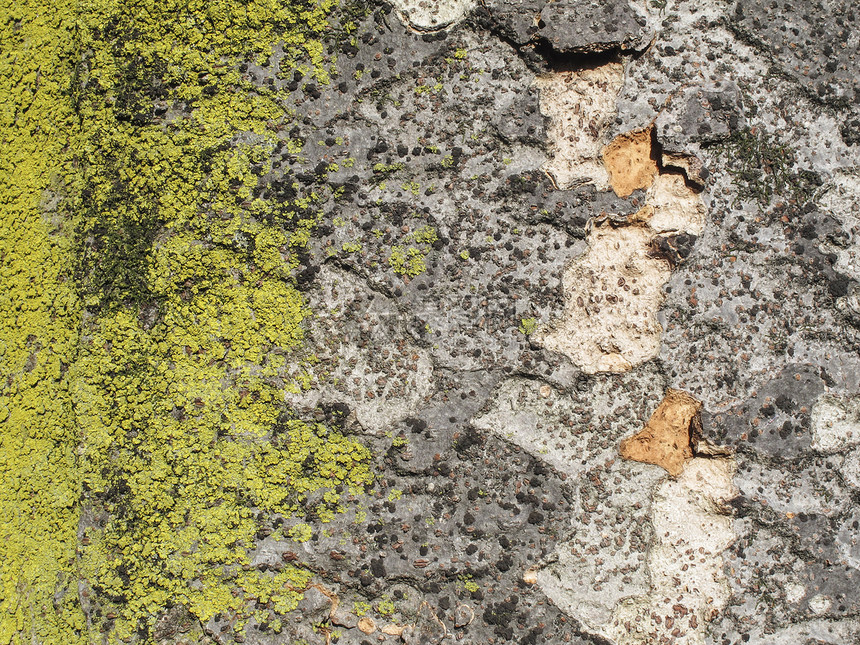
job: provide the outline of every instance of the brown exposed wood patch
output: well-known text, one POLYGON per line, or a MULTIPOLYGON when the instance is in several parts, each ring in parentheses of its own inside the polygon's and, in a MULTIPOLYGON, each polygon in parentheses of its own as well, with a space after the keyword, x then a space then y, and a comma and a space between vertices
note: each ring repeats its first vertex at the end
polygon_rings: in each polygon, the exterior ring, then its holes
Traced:
POLYGON ((363 633, 368 635, 373 633, 376 629, 376 625, 374 621, 370 618, 365 616, 359 619, 358 624, 358 629, 363 633))
POLYGON ((670 389, 642 431, 620 443, 620 453, 623 458, 661 466, 673 476, 677 476, 683 469, 685 462, 693 457, 693 449, 701 434, 700 414, 702 403, 687 393, 679 390, 670 389))
POLYGON ((659 171, 658 164, 653 153, 653 127, 635 130, 618 136, 604 148, 602 153, 604 164, 610 175, 610 183, 613 189, 619 197, 627 197, 635 190, 649 188, 659 171))
POLYGON ((404 630, 404 626, 399 625, 391 623, 393 624, 388 624, 382 627, 380 631, 387 635, 397 636, 400 637, 404 630))

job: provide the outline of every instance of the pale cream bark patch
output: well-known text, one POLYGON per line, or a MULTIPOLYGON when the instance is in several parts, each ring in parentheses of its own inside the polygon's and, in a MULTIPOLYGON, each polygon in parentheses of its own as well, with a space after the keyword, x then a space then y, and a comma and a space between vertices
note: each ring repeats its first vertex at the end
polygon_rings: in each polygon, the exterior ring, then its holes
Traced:
POLYGON ((812 448, 821 452, 839 452, 853 446, 860 444, 860 396, 835 396, 828 393, 820 397, 813 407, 812 412, 812 448))
POLYGON ((662 287, 669 280, 670 268, 667 261, 649 256, 650 243, 655 234, 646 226, 631 226, 616 228, 605 224, 591 231, 588 250, 566 269, 562 282, 566 303, 562 318, 547 330, 539 330, 535 339, 548 349, 566 354, 586 373, 621 372, 654 358, 659 351, 662 328, 655 315, 664 298, 662 287))
POLYGON ((822 210, 832 215, 840 224, 848 239, 848 244, 841 246, 828 246, 827 251, 836 254, 837 258, 836 269, 854 280, 860 280, 860 171, 854 170, 836 176, 830 188, 821 196, 819 203, 822 210))
POLYGON ((629 598, 620 603, 604 633, 615 645, 643 645, 662 642, 678 645, 704 645, 706 624, 724 609, 731 593, 723 569, 722 552, 736 539, 731 518, 725 509, 726 503, 738 494, 732 479, 736 467, 733 459, 691 459, 677 479, 667 478, 655 490, 652 506, 654 540, 647 556, 652 588, 647 595, 629 598))
POLYGON ((540 93, 540 112, 549 118, 548 138, 552 146, 552 156, 543 168, 552 178, 558 188, 567 189, 579 184, 591 183, 602 189, 609 188, 609 175, 601 158, 601 150, 607 142, 608 132, 616 113, 616 101, 623 82, 623 64, 612 63, 593 69, 558 72, 540 77, 535 81, 540 93))
POLYGON ((588 252, 567 268, 562 282, 567 302, 563 317, 548 328, 541 329, 534 339, 551 350, 566 354, 586 373, 623 372, 658 355, 661 331, 655 315, 663 299, 662 287, 669 278, 670 265, 654 255, 649 247, 656 235, 701 234, 705 225, 705 209, 700 195, 679 171, 667 172, 658 162, 659 153, 654 146, 653 126, 620 134, 607 145, 602 146, 616 111, 615 103, 623 77, 622 64, 609 64, 596 69, 554 73, 537 79, 542 113, 550 118, 548 137, 553 147, 551 159, 543 167, 561 189, 588 182, 603 190, 610 187, 623 198, 640 189, 647 189, 645 205, 620 228, 599 226, 590 232, 588 252))
POLYGON ((475 5, 475 0, 391 0, 401 18, 406 25, 418 31, 434 31, 442 29, 462 20, 475 5))
MULTIPOLYGON (((655 317, 663 299, 662 288, 671 275, 667 261, 652 256, 650 244, 657 235, 686 234, 701 235, 705 224, 705 209, 699 193, 687 185, 682 174, 659 174, 651 180, 644 207, 628 220, 628 226, 615 229, 605 224, 592 230, 588 238, 589 248, 585 255, 575 261, 566 269, 563 281, 566 305, 562 319, 554 322, 550 329, 541 329, 534 338, 548 349, 566 354, 586 373, 623 372, 658 355, 662 329, 655 317)), ((638 148, 642 137, 623 140, 607 158, 620 155, 625 145, 638 149, 627 156, 644 157, 638 148)), ((628 158, 637 177, 633 183, 622 183, 622 190, 647 182, 647 170, 628 158)))
POLYGON ((646 194, 646 205, 652 209, 652 215, 648 223, 656 233, 686 233, 700 236, 705 226, 705 207, 698 192, 687 186, 684 177, 679 174, 661 174, 654 181, 646 194))

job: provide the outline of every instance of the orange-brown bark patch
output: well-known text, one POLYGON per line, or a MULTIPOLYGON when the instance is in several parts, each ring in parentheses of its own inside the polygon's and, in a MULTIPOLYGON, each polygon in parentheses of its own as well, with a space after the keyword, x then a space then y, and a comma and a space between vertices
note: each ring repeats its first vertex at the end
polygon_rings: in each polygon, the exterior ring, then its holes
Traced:
POLYGON ((636 190, 649 188, 659 171, 657 161, 653 158, 652 141, 652 127, 628 132, 618 136, 604 148, 602 153, 604 164, 610 175, 610 183, 613 189, 619 197, 626 197, 636 190))
POLYGON ((693 446, 700 436, 701 431, 700 412, 703 405, 692 396, 680 390, 669 389, 666 395, 642 431, 620 443, 620 453, 623 458, 661 466, 673 476, 677 476, 683 469, 685 462, 693 457, 693 446))

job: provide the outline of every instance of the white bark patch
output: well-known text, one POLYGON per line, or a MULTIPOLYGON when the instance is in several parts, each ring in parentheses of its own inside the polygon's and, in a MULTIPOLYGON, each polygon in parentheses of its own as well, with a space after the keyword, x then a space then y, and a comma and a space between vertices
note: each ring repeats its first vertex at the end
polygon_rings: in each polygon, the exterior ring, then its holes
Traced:
MULTIPOLYGON (((586 478, 596 466, 601 477, 612 483, 611 492, 586 509, 580 499, 572 510, 572 536, 557 546, 554 563, 524 571, 524 582, 538 585, 557 607, 579 621, 592 633, 602 633, 618 603, 627 596, 647 594, 650 588, 644 546, 650 539, 650 510, 653 491, 665 474, 662 469, 617 458, 617 445, 605 439, 606 435, 621 436, 630 423, 622 417, 613 417, 612 410, 630 409, 635 398, 629 390, 608 379, 594 380, 587 394, 577 400, 561 391, 531 379, 513 378, 502 382, 486 412, 472 419, 474 427, 491 432, 519 446, 575 481, 586 478), (607 423, 594 426, 572 422, 584 400, 594 409, 607 411, 607 423)), ((655 395, 661 386, 655 384, 655 395)))
POLYGON ((651 498, 655 485, 664 473, 659 469, 648 465, 618 460, 606 474, 607 478, 620 483, 615 484, 611 495, 599 501, 598 507, 588 514, 590 522, 574 522, 575 535, 568 541, 559 544, 556 553, 558 561, 538 571, 536 577, 542 591, 563 611, 581 623, 588 632, 607 637, 615 609, 627 598, 647 595, 650 590, 650 577, 645 554, 640 543, 632 537, 639 533, 648 533, 651 498))
POLYGON ((860 570, 860 535, 855 527, 860 525, 860 509, 855 509, 842 523, 836 538, 836 544, 845 562, 850 566, 856 569, 860 570))
POLYGON ((844 645, 848 643, 856 642, 856 636, 860 631, 860 622, 853 619, 834 620, 830 619, 815 619, 806 621, 793 623, 788 626, 769 634, 753 633, 747 644, 752 645, 797 645, 801 643, 815 643, 815 645, 844 645))
POLYGON ((821 452, 838 452, 860 443, 860 397, 839 397, 832 395, 826 394, 821 396, 813 407, 812 414, 812 431, 813 435, 812 448, 821 452))
POLYGON ((854 280, 860 280, 860 173, 854 172, 836 176, 833 186, 819 200, 822 209, 830 213, 841 225, 849 240, 847 245, 839 247, 834 246, 828 247, 827 251, 835 253, 837 257, 836 269, 854 280))
POLYGON ((592 183, 602 190, 609 188, 609 174, 604 166, 601 156, 602 147, 607 143, 608 132, 616 113, 616 101, 623 82, 623 64, 613 63, 589 70, 557 72, 538 78, 536 84, 540 92, 540 112, 549 118, 548 138, 553 147, 552 158, 542 167, 552 178, 558 188, 567 189, 580 184, 592 183))
POLYGON ((296 407, 312 408, 322 403, 348 402, 362 428, 369 433, 381 433, 416 411, 432 392, 432 360, 427 350, 409 343, 398 344, 396 340, 402 333, 398 328, 400 313, 390 299, 372 292, 361 280, 346 272, 323 265, 317 281, 317 288, 309 292, 309 303, 315 315, 309 319, 307 345, 313 349, 319 359, 327 360, 332 367, 329 373, 319 376, 310 388, 284 395, 287 402, 296 407), (364 344, 357 336, 358 328, 370 335, 374 342, 364 344), (349 337, 348 330, 355 332, 349 337))
POLYGON ((854 449, 845 459, 840 467, 840 471, 846 483, 855 488, 860 489, 860 450, 854 449))
POLYGON ((648 227, 630 226, 617 228, 605 225, 594 229, 589 236, 589 247, 586 253, 571 264, 565 272, 563 282, 566 305, 562 318, 548 330, 540 330, 535 338, 548 349, 566 354, 586 373, 626 371, 655 357, 659 351, 662 328, 655 315, 664 299, 662 287, 670 278, 670 266, 665 260, 649 257, 649 246, 654 234, 648 227))
POLYGON ((738 494, 731 480, 736 466, 733 460, 696 458, 690 461, 678 479, 667 478, 655 490, 652 505, 652 521, 654 529, 654 540, 648 554, 651 588, 649 594, 629 598, 621 602, 614 612, 611 623, 606 626, 604 635, 617 645, 641 645, 664 642, 679 645, 699 645, 704 643, 706 624, 724 609, 730 596, 730 590, 722 568, 723 564, 721 553, 736 539, 731 519, 723 509, 725 503, 738 494))
POLYGON ((704 229, 705 223, 705 208, 699 194, 687 186, 683 176, 678 174, 661 174, 655 180, 648 191, 646 198, 646 206, 650 206, 653 213, 648 223, 656 233, 686 233, 696 235, 700 235, 704 229))
MULTIPOLYGON (((598 464, 613 460, 617 455, 617 446, 609 444, 601 446, 599 438, 605 434, 605 429, 581 425, 571 426, 568 421, 576 416, 576 408, 582 404, 554 388, 531 379, 513 378, 504 381, 500 384, 487 410, 470 421, 476 428, 495 433, 500 437, 519 446, 559 471, 576 479, 598 464)), ((596 409, 611 409, 631 404, 630 399, 607 382, 596 382, 589 392, 589 402, 596 409)))
POLYGON ((587 252, 567 268, 562 282, 567 303, 562 318, 537 333, 535 340, 551 350, 565 354, 586 373, 626 371, 658 355, 662 330, 655 316, 664 298, 662 288, 671 275, 668 262, 654 256, 650 246, 657 235, 701 234, 705 225, 705 208, 698 191, 690 187, 681 173, 662 172, 654 157, 652 129, 646 128, 619 135, 608 145, 602 146, 616 110, 615 103, 623 77, 623 65, 609 64, 596 69, 557 73, 537 79, 542 113, 550 118, 548 137, 553 147, 553 157, 543 168, 563 190, 577 184, 592 183, 602 190, 610 186, 622 197, 647 187, 645 206, 621 228, 598 224, 589 234, 587 252))
POLYGON ((574 539, 560 546, 557 552, 558 561, 538 571, 535 577, 543 592, 562 610, 582 623, 587 632, 603 637, 615 645, 650 645, 654 643, 671 643, 675 645, 704 645, 707 624, 725 608, 730 596, 730 588, 723 572, 722 553, 736 538, 731 518, 724 505, 738 493, 731 480, 736 467, 733 459, 691 459, 678 478, 658 477, 659 469, 630 462, 618 462, 614 473, 623 484, 610 497, 600 502, 604 516, 623 518, 624 524, 608 532, 604 523, 594 522, 578 525, 574 539), (626 541, 631 531, 640 530, 649 517, 652 528, 650 546, 645 552, 630 549, 626 541), (611 538, 612 550, 606 546, 606 537, 611 538))
POLYGON ((477 3, 473 0, 391 0, 402 20, 406 25, 418 31, 435 31, 440 30, 464 19, 467 14, 477 3))

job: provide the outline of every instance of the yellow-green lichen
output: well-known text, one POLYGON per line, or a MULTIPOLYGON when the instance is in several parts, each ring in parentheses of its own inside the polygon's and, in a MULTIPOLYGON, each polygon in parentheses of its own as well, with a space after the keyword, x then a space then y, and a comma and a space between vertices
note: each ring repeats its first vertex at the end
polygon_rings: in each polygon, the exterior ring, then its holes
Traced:
MULTIPOLYGON (((90 326, 76 366, 75 392, 79 424, 82 430, 81 465, 94 519, 84 530, 90 544, 83 551, 84 578, 114 604, 116 636, 127 637, 143 623, 149 625, 159 608, 182 602, 202 621, 228 609, 241 617, 249 600, 271 595, 279 607, 291 607, 302 585, 294 579, 285 597, 280 577, 255 571, 235 571, 248 563, 247 553, 261 524, 258 513, 302 516, 311 510, 324 519, 341 509, 341 486, 354 495, 370 480, 367 449, 323 427, 294 420, 278 421, 280 390, 271 384, 281 366, 263 353, 269 348, 285 349, 297 341, 295 325, 302 306, 279 281, 245 289, 225 279, 223 288, 165 306, 163 317, 151 330, 143 330, 137 317, 127 310, 118 311, 90 326)), ((297 569, 290 574, 301 579, 305 574, 297 569)))
POLYGON ((520 322, 518 329, 518 331, 524 335, 529 336, 533 334, 537 330, 538 324, 537 319, 533 318, 523 318, 520 322))
POLYGON ((86 151, 85 164, 88 209, 79 234, 81 256, 96 259, 80 271, 92 316, 86 323, 76 378, 79 426, 83 429, 81 465, 95 521, 85 528, 90 543, 81 557, 86 578, 113 619, 99 626, 121 640, 150 627, 162 609, 178 602, 204 623, 217 613, 227 613, 234 626, 253 616, 264 622, 295 606, 309 575, 293 566, 275 574, 248 569, 248 554, 264 516, 302 516, 312 511, 324 522, 340 510, 344 496, 357 493, 370 479, 366 448, 322 426, 278 418, 284 411, 282 390, 291 387, 291 350, 300 343, 306 308, 290 277, 295 249, 307 243, 314 221, 291 213, 312 207, 314 195, 290 206, 254 194, 279 139, 276 132, 291 117, 274 92, 247 85, 237 70, 239 60, 268 58, 273 40, 284 38, 289 52, 304 50, 318 70, 322 48, 307 36, 323 25, 329 4, 264 4, 150 2, 139 8, 116 4, 104 9, 119 33, 111 34, 90 24, 91 48, 98 53, 122 41, 122 56, 93 61, 88 74, 98 84, 80 100, 87 128, 100 143, 86 151), (162 82, 173 87, 164 100, 192 102, 193 107, 166 124, 155 121, 137 124, 133 114, 120 112, 110 98, 113 87, 133 97, 126 102, 147 109, 148 80, 128 77, 128 61, 162 74, 162 82), (120 258, 98 244, 145 239, 120 258), (112 257, 122 269, 105 275, 103 257, 112 257), (124 188, 120 204, 114 197, 118 179, 124 188), (276 214, 282 226, 268 224, 276 214))
POLYGON ((294 387, 295 349, 301 342, 306 307, 292 277, 297 249, 307 243, 316 219, 313 195, 291 204, 265 198, 258 190, 276 145, 296 153, 297 143, 278 134, 294 116, 272 88, 252 86, 241 74, 241 61, 263 64, 282 40, 281 71, 299 66, 323 83, 329 74, 320 37, 333 1, 271 3, 266 1, 88 0, 3 3, 0 72, 6 101, 1 105, 3 223, 0 238, 4 285, 0 313, 0 471, 3 475, 0 581, 0 643, 147 639, 156 620, 169 606, 182 605, 203 623, 220 612, 238 629, 251 617, 270 622, 296 605, 311 575, 295 565, 270 573, 249 567, 248 553, 265 518, 275 515, 329 519, 370 481, 367 448, 330 429, 289 417, 282 391, 294 387))
POLYGON ((420 244, 432 244, 438 241, 438 236, 434 227, 430 226, 425 226, 411 234, 411 239, 420 244))
POLYGON ((356 616, 361 617, 365 616, 372 608, 370 604, 364 601, 355 601, 353 604, 353 612, 356 616))
POLYGON ((4 0, 0 5, 0 165, 0 359, 0 515, 0 643, 83 643, 84 616, 77 599, 75 562, 80 486, 75 457, 75 437, 67 367, 76 355, 80 309, 72 284, 68 280, 68 239, 64 235, 64 216, 56 203, 74 188, 67 183, 74 170, 71 149, 76 145, 77 121, 70 98, 74 69, 76 16, 71 2, 57 1, 4 0))
POLYGON ((313 531, 309 524, 303 523, 299 523, 291 528, 288 533, 289 537, 293 540, 299 543, 303 543, 309 541, 313 535, 313 531))
POLYGON ((401 184, 401 189, 412 194, 414 196, 418 196, 420 189, 420 185, 416 182, 412 181, 408 181, 401 184))
POLYGON ((402 246, 396 245, 392 247, 391 254, 389 258, 389 264, 396 274, 406 277, 414 277, 426 271, 426 264, 424 260, 424 252, 416 247, 408 247, 404 249, 402 246))
POLYGON ((377 612, 381 615, 387 617, 393 615, 397 609, 393 601, 386 595, 378 602, 376 608, 377 612))
POLYGON ((401 239, 411 246, 393 245, 388 260, 388 264, 396 274, 408 278, 418 276, 426 271, 425 256, 429 254, 433 244, 439 240, 435 227, 430 226, 424 226, 401 239))

